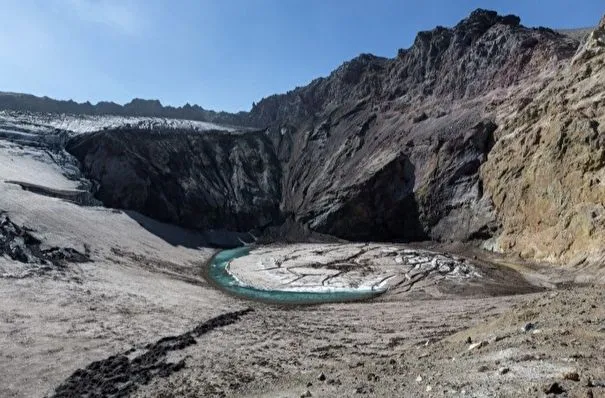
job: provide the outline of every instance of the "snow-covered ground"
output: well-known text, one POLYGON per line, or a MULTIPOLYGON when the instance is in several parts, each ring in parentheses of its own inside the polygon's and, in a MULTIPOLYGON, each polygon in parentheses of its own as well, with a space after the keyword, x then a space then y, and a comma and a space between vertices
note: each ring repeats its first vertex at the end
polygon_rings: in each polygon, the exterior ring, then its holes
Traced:
POLYGON ((69 165, 62 165, 56 161, 56 157, 49 152, 41 148, 31 147, 26 147, 4 140, 0 140, 0 181, 15 181, 49 187, 54 189, 65 190, 74 190, 79 188, 79 180, 66 177, 71 170, 74 173, 78 171, 68 169, 69 165))

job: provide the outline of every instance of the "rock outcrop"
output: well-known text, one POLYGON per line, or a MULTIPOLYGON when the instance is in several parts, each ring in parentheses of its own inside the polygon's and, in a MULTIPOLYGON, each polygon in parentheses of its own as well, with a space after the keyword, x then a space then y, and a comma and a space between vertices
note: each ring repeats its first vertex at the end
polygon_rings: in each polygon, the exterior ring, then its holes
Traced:
MULTIPOLYGON (((262 100, 251 109, 250 118, 254 124, 262 126, 296 124, 310 117, 316 117, 345 103, 350 103, 367 98, 370 106, 376 105, 381 113, 388 109, 410 115, 418 102, 435 100, 449 104, 456 99, 477 97, 496 88, 508 87, 529 78, 534 78, 539 72, 556 66, 558 61, 571 57, 577 49, 578 41, 545 28, 528 28, 521 26, 517 16, 500 16, 496 12, 479 9, 452 28, 439 27, 418 34, 411 48, 399 50, 397 57, 392 60, 365 54, 345 63, 326 78, 317 79, 307 86, 298 88, 283 95, 275 95, 262 100)), ((438 114, 443 109, 434 108, 434 114, 438 114)))
POLYGON ((576 264, 601 261, 604 255, 602 244, 605 237, 605 24, 602 20, 600 27, 590 34, 570 63, 560 70, 551 82, 526 101, 502 108, 510 112, 501 116, 501 127, 495 132, 497 141, 482 169, 481 175, 485 183, 486 194, 492 199, 503 230, 493 242, 496 250, 520 252, 524 257, 576 264))
POLYGON ((604 23, 581 43, 578 39, 546 28, 524 28, 517 16, 501 16, 492 11, 478 10, 452 28, 441 28, 419 33, 411 48, 399 51, 395 58, 387 59, 364 54, 342 65, 331 74, 285 94, 271 96, 257 103, 244 118, 249 126, 263 126, 263 132, 240 134, 175 134, 169 131, 147 135, 136 131, 107 131, 73 139, 67 148, 79 158, 90 177, 100 182, 99 198, 111 206, 135 209, 153 217, 197 228, 222 227, 240 230, 280 224, 286 219, 309 230, 352 240, 487 240, 489 248, 517 251, 528 256, 564 261, 596 248, 605 230, 602 220, 603 153, 604 23))

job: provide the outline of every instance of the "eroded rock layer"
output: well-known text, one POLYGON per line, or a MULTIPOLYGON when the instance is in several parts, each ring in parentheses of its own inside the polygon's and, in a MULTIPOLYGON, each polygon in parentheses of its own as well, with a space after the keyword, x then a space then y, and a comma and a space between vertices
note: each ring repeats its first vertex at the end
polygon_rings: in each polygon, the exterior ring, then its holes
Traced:
POLYGON ((501 126, 495 133, 498 140, 482 169, 486 190, 494 204, 503 229, 494 243, 497 249, 506 251, 513 250, 527 257, 580 264, 588 260, 599 261, 604 257, 602 248, 605 234, 605 19, 598 29, 590 34, 571 61, 546 85, 534 96, 519 104, 511 101, 510 113, 501 112, 501 126))

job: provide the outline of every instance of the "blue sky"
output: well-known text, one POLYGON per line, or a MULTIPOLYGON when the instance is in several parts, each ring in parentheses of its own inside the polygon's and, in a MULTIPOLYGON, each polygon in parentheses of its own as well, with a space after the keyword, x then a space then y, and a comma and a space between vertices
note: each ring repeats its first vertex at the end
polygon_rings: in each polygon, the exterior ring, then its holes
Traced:
POLYGON ((162 0, 0 0, 3 20, 0 26, 0 91, 16 91, 80 101, 112 100, 123 104, 134 97, 161 99, 164 104, 179 105, 189 102, 211 109, 233 111, 249 109, 253 101, 306 84, 315 77, 324 76, 343 62, 361 53, 367 52, 392 58, 399 48, 409 47, 418 31, 432 28, 437 25, 451 26, 479 7, 520 15, 524 25, 568 28, 594 26, 605 12, 604 0, 498 0, 486 1, 464 0, 162 0))

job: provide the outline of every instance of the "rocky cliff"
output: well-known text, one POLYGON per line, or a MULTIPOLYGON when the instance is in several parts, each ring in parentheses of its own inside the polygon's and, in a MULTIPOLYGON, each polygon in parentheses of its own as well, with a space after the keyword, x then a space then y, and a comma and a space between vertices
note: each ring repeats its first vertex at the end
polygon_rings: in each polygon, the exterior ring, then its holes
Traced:
POLYGON ((201 133, 176 130, 150 131, 125 128, 86 135, 69 142, 66 149, 80 159, 84 171, 95 178, 99 185, 97 196, 107 206, 136 210, 162 221, 199 229, 224 229, 238 231, 245 231, 280 221, 279 204, 281 171, 271 145, 262 133, 233 134, 214 132, 201 133))
POLYGON ((261 102, 252 109, 251 116, 264 120, 284 165, 282 209, 318 231, 350 239, 414 240, 428 238, 444 240, 458 240, 490 236, 497 228, 490 199, 483 197, 483 184, 478 172, 493 144, 497 104, 528 85, 536 85, 548 78, 543 72, 555 70, 562 61, 572 57, 578 45, 576 41, 547 29, 531 29, 521 26, 516 16, 500 16, 494 12, 478 10, 451 29, 440 27, 428 32, 420 32, 410 50, 400 50, 397 57, 389 60, 363 55, 343 65, 327 78, 317 80, 306 87, 261 102))
POLYGON ((503 106, 498 118, 501 126, 495 133, 497 141, 481 171, 487 193, 493 201, 502 229, 493 243, 497 250, 518 252, 526 257, 580 264, 587 262, 601 262, 604 256, 603 243, 605 235, 605 17, 597 29, 591 33, 570 62, 566 63, 544 87, 524 101, 509 100, 509 106, 503 106))
POLYGON ((241 112, 236 114, 207 110, 197 105, 186 104, 181 107, 165 106, 158 100, 147 100, 136 98, 123 105, 112 102, 102 101, 92 105, 90 102, 78 103, 72 100, 65 101, 52 99, 47 97, 38 97, 33 95, 7 92, 0 92, 0 110, 56 114, 87 115, 138 116, 168 118, 201 121, 234 125, 243 125, 248 123, 247 112, 241 112))
POLYGON ((151 216, 193 227, 221 226, 242 230, 292 220, 314 231, 352 240, 487 240, 491 248, 523 252, 529 256, 565 259, 596 244, 604 229, 600 223, 601 201, 601 150, 603 90, 602 30, 594 31, 581 47, 579 39, 544 28, 524 28, 517 16, 501 16, 491 11, 477 10, 455 26, 419 33, 411 48, 400 50, 395 58, 387 59, 365 54, 345 63, 331 74, 285 94, 272 96, 260 101, 245 117, 245 124, 263 126, 263 132, 240 134, 174 134, 166 131, 148 136, 132 131, 108 131, 74 139, 67 148, 81 160, 88 174, 100 182, 99 197, 108 205, 139 210, 151 216))

